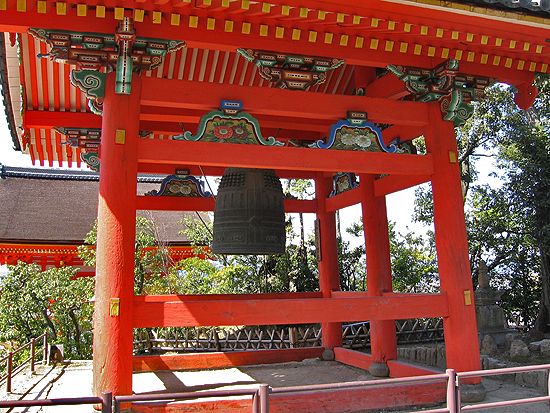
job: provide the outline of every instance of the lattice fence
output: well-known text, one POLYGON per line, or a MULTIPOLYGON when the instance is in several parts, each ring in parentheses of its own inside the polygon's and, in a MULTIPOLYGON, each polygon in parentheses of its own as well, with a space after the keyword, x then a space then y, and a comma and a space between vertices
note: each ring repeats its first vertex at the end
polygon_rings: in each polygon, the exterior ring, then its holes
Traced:
MULTIPOLYGON (((170 328, 136 329, 134 335, 134 352, 139 353, 166 352, 236 351, 266 349, 280 349, 321 346, 321 327, 317 325, 302 325, 300 326, 251 326, 230 328, 212 327, 188 328, 170 328)), ((443 340, 442 319, 435 319, 422 319, 402 320, 396 321, 396 327, 398 343, 402 344, 423 343, 443 340)), ((348 348, 361 349, 370 348, 370 331, 368 322, 359 323, 343 324, 343 346, 348 348)))

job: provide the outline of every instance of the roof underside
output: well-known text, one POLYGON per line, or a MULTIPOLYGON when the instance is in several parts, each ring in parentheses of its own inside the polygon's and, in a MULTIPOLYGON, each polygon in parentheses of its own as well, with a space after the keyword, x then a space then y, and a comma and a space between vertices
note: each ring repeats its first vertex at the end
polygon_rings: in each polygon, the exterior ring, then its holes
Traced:
MULTIPOLYGON (((42 1, 42 10, 25 0, 18 0, 27 4, 25 11, 16 15, 24 19, 26 14, 39 13, 28 21, 36 27, 48 28, 49 24, 62 26, 64 21, 73 24, 81 18, 79 27, 114 30, 119 14, 137 16, 136 29, 138 36, 186 40, 188 47, 167 55, 160 67, 144 74, 144 78, 157 78, 223 87, 238 86, 251 91, 273 87, 258 74, 258 67, 235 52, 237 47, 253 48, 288 53, 343 58, 347 63, 329 73, 326 82, 309 89, 313 106, 316 94, 351 95, 358 87, 367 88, 377 82, 385 66, 392 64, 430 68, 447 59, 457 59, 467 74, 489 76, 518 85, 530 80, 535 72, 549 73, 550 0, 474 0, 453 2, 434 0, 388 0, 372 2, 335 0, 321 3, 310 0, 291 2, 274 0, 269 3, 245 0, 170 0, 154 1, 114 0, 106 6, 93 0, 84 3, 71 0, 62 3, 51 0, 42 1)), ((54 127, 79 127, 84 119, 100 128, 100 120, 90 113, 84 93, 70 84, 69 75, 74 67, 36 56, 49 51, 49 46, 26 33, 19 24, 15 33, 4 33, 6 69, 3 88, 9 91, 8 117, 17 128, 15 140, 34 162, 50 166, 66 164, 81 167, 81 155, 85 148, 68 146, 67 139, 54 127), (43 116, 36 120, 40 112, 51 114, 51 119, 64 119, 64 125, 43 116)), ((195 130, 197 122, 180 122, 175 111, 168 108, 164 115, 173 120, 144 125, 142 129, 152 132, 150 139, 167 139, 186 130, 195 130)), ((292 127, 292 121, 287 121, 273 129, 299 135, 292 127)), ((303 139, 319 139, 324 132, 317 131, 303 139)), ((395 93, 392 99, 407 99, 407 93, 395 93)), ((180 115, 201 116, 190 109, 180 115)), ((15 0, 7 0, 8 7, 15 7, 15 0)), ((212 109, 216 109, 220 101, 212 101, 212 109)), ((376 97, 385 97, 378 87, 376 97)))

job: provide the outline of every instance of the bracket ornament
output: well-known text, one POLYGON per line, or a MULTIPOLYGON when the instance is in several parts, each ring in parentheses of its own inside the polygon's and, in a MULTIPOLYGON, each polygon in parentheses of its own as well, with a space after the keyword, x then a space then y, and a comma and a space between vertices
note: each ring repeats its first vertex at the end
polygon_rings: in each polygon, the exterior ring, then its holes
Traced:
POLYGON ((100 161, 98 152, 83 152, 80 156, 82 161, 85 162, 92 171, 99 172, 100 168, 100 161))
POLYGON ((348 112, 347 119, 339 121, 332 125, 326 141, 319 140, 308 146, 311 148, 364 151, 373 152, 401 153, 405 152, 393 143, 388 146, 384 143, 381 130, 378 126, 368 121, 366 112, 348 112))
POLYGON ((93 128, 65 127, 54 127, 55 130, 66 137, 66 141, 64 143, 72 147, 81 149, 92 152, 98 152, 101 141, 101 129, 93 128))
POLYGON ((355 173, 345 172, 339 172, 333 176, 333 189, 329 195, 329 197, 332 197, 343 192, 353 189, 359 186, 355 173))
POLYGON ((181 41, 137 37, 132 19, 126 16, 118 25, 114 35, 110 35, 99 33, 86 33, 58 30, 49 30, 38 28, 29 28, 30 34, 51 46, 49 53, 37 55, 40 57, 47 58, 57 62, 74 65, 78 68, 71 73, 71 80, 75 86, 80 87, 90 100, 102 99, 104 95, 104 81, 95 86, 90 86, 83 83, 85 79, 93 79, 95 85, 96 79, 90 77, 90 71, 105 76, 100 70, 108 72, 115 71, 116 75, 115 94, 131 94, 131 82, 133 73, 138 73, 156 68, 161 64, 165 55, 185 47, 185 42, 181 41), (84 71, 80 74, 74 74, 84 71))
POLYGON ((273 52, 239 48, 236 51, 248 61, 258 66, 260 76, 270 82, 274 83, 276 87, 283 89, 300 90, 306 90, 312 86, 324 83, 327 77, 327 72, 335 69, 344 64, 344 60, 319 57, 288 55, 273 52))
POLYGON ((211 142, 223 142, 241 144, 258 144, 266 146, 284 146, 284 143, 276 140, 273 136, 265 137, 262 135, 258 121, 253 116, 246 112, 242 111, 243 105, 241 101, 235 101, 225 100, 221 102, 220 110, 207 113, 201 117, 197 132, 194 136, 190 131, 186 131, 182 134, 173 137, 174 140, 200 141, 211 142))
POLYGON ((463 125, 473 112, 472 101, 479 100, 484 94, 484 89, 493 82, 490 78, 474 76, 459 73, 459 64, 457 60, 452 59, 438 65, 433 69, 424 69, 420 68, 389 65, 388 70, 402 80, 415 101, 426 102, 439 101, 442 114, 445 120, 452 121, 458 126, 463 125))
POLYGON ((211 193, 204 190, 204 182, 193 176, 178 174, 166 176, 162 182, 159 190, 153 190, 144 194, 148 196, 162 196, 185 197, 212 197, 211 193))

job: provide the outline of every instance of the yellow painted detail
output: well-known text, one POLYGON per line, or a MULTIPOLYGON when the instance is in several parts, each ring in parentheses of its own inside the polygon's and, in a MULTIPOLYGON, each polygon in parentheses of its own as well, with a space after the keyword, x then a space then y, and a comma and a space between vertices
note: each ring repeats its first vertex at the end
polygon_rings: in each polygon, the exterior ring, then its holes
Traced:
POLYGON ((281 14, 285 16, 289 16, 291 8, 290 7, 290 6, 283 5, 281 10, 281 14))
POLYGON ((346 34, 342 34, 340 38, 340 43, 339 41, 340 46, 347 46, 348 44, 349 36, 346 34))
POLYGON ((211 6, 212 4, 212 0, 202 0, 203 5, 206 6, 211 6))
POLYGON ((449 52, 450 52, 449 48, 443 48, 441 51, 441 58, 446 59, 449 57, 449 52))
POLYGON ((435 56, 436 48, 432 46, 430 46, 428 47, 428 51, 427 53, 428 57, 433 57, 435 56))
POLYGON ((251 23, 247 22, 243 22, 242 24, 241 31, 242 34, 250 34, 251 30, 251 23))
POLYGON ((474 38, 474 35, 471 33, 467 33, 466 38, 466 39, 468 42, 472 42, 474 38))
POLYGON ((388 21, 388 30, 393 31, 394 31, 396 26, 396 22, 394 21, 388 21))
POLYGON ((318 20, 325 20, 326 18, 327 12, 319 10, 317 14, 317 16, 318 20))
POLYGON ((114 18, 117 20, 123 20, 124 16, 124 8, 120 7, 115 7, 114 10, 114 18))
POLYGON ((244 10, 249 10, 250 6, 250 1, 248 0, 242 0, 241 3, 241 9, 244 10))
POLYGON ((536 68, 536 63, 534 62, 530 62, 528 70, 531 72, 534 72, 536 68))
POLYGON ((111 298, 110 300, 109 313, 111 317, 118 317, 120 314, 120 298, 111 298))
POLYGON ((0 10, 7 10, 7 0, 0 0, 0 10))
POLYGON ((438 38, 442 38, 444 34, 444 30, 440 28, 437 28, 436 31, 436 37, 438 38))
POLYGON ((82 17, 86 16, 87 14, 87 5, 85 4, 78 4, 77 7, 77 16, 82 17))
POLYGON ((309 13, 309 9, 305 7, 301 7, 299 11, 299 14, 300 18, 307 18, 309 13))
POLYGON ((26 12, 27 6, 26 0, 17 0, 16 6, 16 10, 19 12, 26 12))
POLYGON ((480 60, 481 64, 487 64, 488 58, 488 54, 482 54, 480 60))
POLYGON ((459 36, 459 32, 457 31, 452 31, 451 34, 451 38, 454 40, 458 40, 459 36))
MULTIPOLYGON (((37 12, 41 14, 43 14, 47 12, 47 6, 46 1, 39 0, 38 2, 37 0, 37 12)), ((82 6, 86 7, 86 5, 80 5, 80 4, 77 6, 82 6)), ((77 15, 80 16, 82 15, 78 14, 78 7, 77 10, 77 15)))
POLYGON ((115 133, 115 144, 125 144, 126 132, 124 129, 117 129, 115 133))
POLYGON ((276 27, 275 36, 276 38, 280 38, 279 39, 284 37, 284 31, 285 31, 284 27, 280 26, 278 26, 276 27))
POLYGON ((352 21, 353 24, 356 25, 360 24, 361 20, 361 16, 355 15, 354 14, 352 21))
POLYGON ((262 3, 262 13, 266 13, 266 14, 271 12, 271 4, 267 3, 262 3))
POLYGON ((509 44, 509 48, 514 49, 516 47, 516 43, 518 43, 514 40, 510 40, 509 44))
POLYGON ((179 26, 181 21, 181 17, 180 15, 175 13, 171 13, 170 20, 170 24, 174 26, 179 26))
POLYGON ((207 30, 213 30, 215 29, 216 21, 214 18, 207 18, 207 30))
POLYGON ((375 28, 379 26, 379 20, 380 19, 372 17, 374 18, 371 18, 371 24, 370 22, 371 27, 375 27, 375 28))
POLYGON ((507 68, 511 68, 512 66, 512 59, 510 58, 506 58, 505 63, 505 67, 507 68))
POLYGON ((404 32, 410 32, 412 27, 413 26, 409 23, 404 23, 404 32))
POLYGON ((524 51, 529 51, 531 44, 527 42, 525 42, 523 48, 524 51))
POLYGON ((198 27, 198 23, 199 19, 198 16, 189 16, 189 20, 188 24, 190 28, 196 28, 198 27))
POLYGON ((327 44, 332 44, 333 40, 333 33, 327 32, 324 37, 324 43, 327 44))
POLYGON ((429 31, 429 30, 428 26, 422 25, 421 27, 420 34, 423 35, 428 35, 429 31))
POLYGON ((387 52, 392 52, 393 50, 394 45, 394 41, 388 40, 386 40, 385 45, 385 49, 383 49, 387 52))
POLYGON ((355 40, 355 48, 362 48, 364 44, 364 38, 360 36, 357 36, 355 40))
POLYGON ((422 45, 418 44, 415 44, 414 47, 413 54, 416 55, 420 55, 422 51, 422 45))
POLYGON ((343 13, 337 13, 336 19, 337 23, 344 23, 345 19, 345 14, 343 13))
POLYGON ((315 31, 309 31, 308 40, 309 42, 313 43, 317 41, 317 32, 315 31))
POLYGON ((222 0, 222 4, 221 2, 222 7, 225 7, 226 8, 230 6, 230 0, 222 0))
POLYGON ((229 33, 234 31, 234 22, 230 20, 226 20, 224 26, 224 31, 229 33))
POLYGON ((541 45, 537 45, 535 51, 537 54, 541 54, 543 49, 543 46, 541 45))
POLYGON ((499 66, 500 64, 501 57, 499 56, 494 56, 492 64, 495 66, 499 66))
POLYGON ((517 69, 519 70, 523 70, 525 65, 525 61, 523 60, 519 60, 517 65, 517 69))
POLYGON ((541 73, 546 73, 548 70, 548 65, 549 64, 545 63, 541 65, 541 73))
POLYGON ((501 38, 496 38, 495 41, 495 46, 499 47, 502 46, 503 39, 501 38))
POLYGON ((404 42, 401 42, 400 45, 400 50, 399 48, 400 53, 406 53, 408 49, 408 43, 404 42))
POLYGON ((105 6, 99 5, 97 5, 96 8, 96 17, 99 18, 105 18, 105 6))
POLYGON ((475 52, 469 51, 467 55, 467 59, 465 59, 469 62, 473 62, 475 58, 475 52))
POLYGON ((481 44, 483 45, 487 45, 488 43, 488 38, 489 40, 488 36, 484 35, 482 35, 481 38, 481 44))
POLYGON ((457 163, 457 153, 454 151, 450 151, 448 152, 449 158, 449 162, 452 163, 457 163))
POLYGON ((268 25, 262 24, 260 26, 260 36, 265 37, 268 35, 269 29, 268 25))
POLYGON ((378 48, 379 40, 374 38, 370 40, 370 49, 377 50, 378 48))
POLYGON ((56 14, 59 15, 66 15, 67 11, 67 4, 64 2, 56 2, 56 14))
POLYGON ((301 30, 299 29, 293 29, 291 38, 293 39, 291 40, 300 40, 301 34, 301 30))
POLYGON ((469 290, 465 290, 464 293, 464 303, 467 307, 468 306, 472 305, 472 298, 471 291, 469 290))
POLYGON ((462 59, 463 51, 461 50, 456 50, 455 53, 455 57, 453 57, 457 60, 461 60, 462 59))
POLYGON ((145 13, 144 10, 139 9, 135 9, 134 12, 134 20, 137 22, 142 22, 144 21, 144 17, 145 13))
POLYGON ((161 24, 162 22, 162 12, 158 11, 153 11, 152 16, 152 20, 153 24, 161 24))

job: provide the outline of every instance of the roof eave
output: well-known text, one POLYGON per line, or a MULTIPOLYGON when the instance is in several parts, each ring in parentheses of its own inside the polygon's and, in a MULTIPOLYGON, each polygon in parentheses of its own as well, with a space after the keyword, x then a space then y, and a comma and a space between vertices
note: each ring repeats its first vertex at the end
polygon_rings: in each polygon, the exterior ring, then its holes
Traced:
POLYGON ((12 139, 14 150, 22 151, 18 135, 13 111, 11 98, 7 72, 6 52, 4 36, 0 34, 0 83, 2 90, 2 97, 8 126, 12 139))

